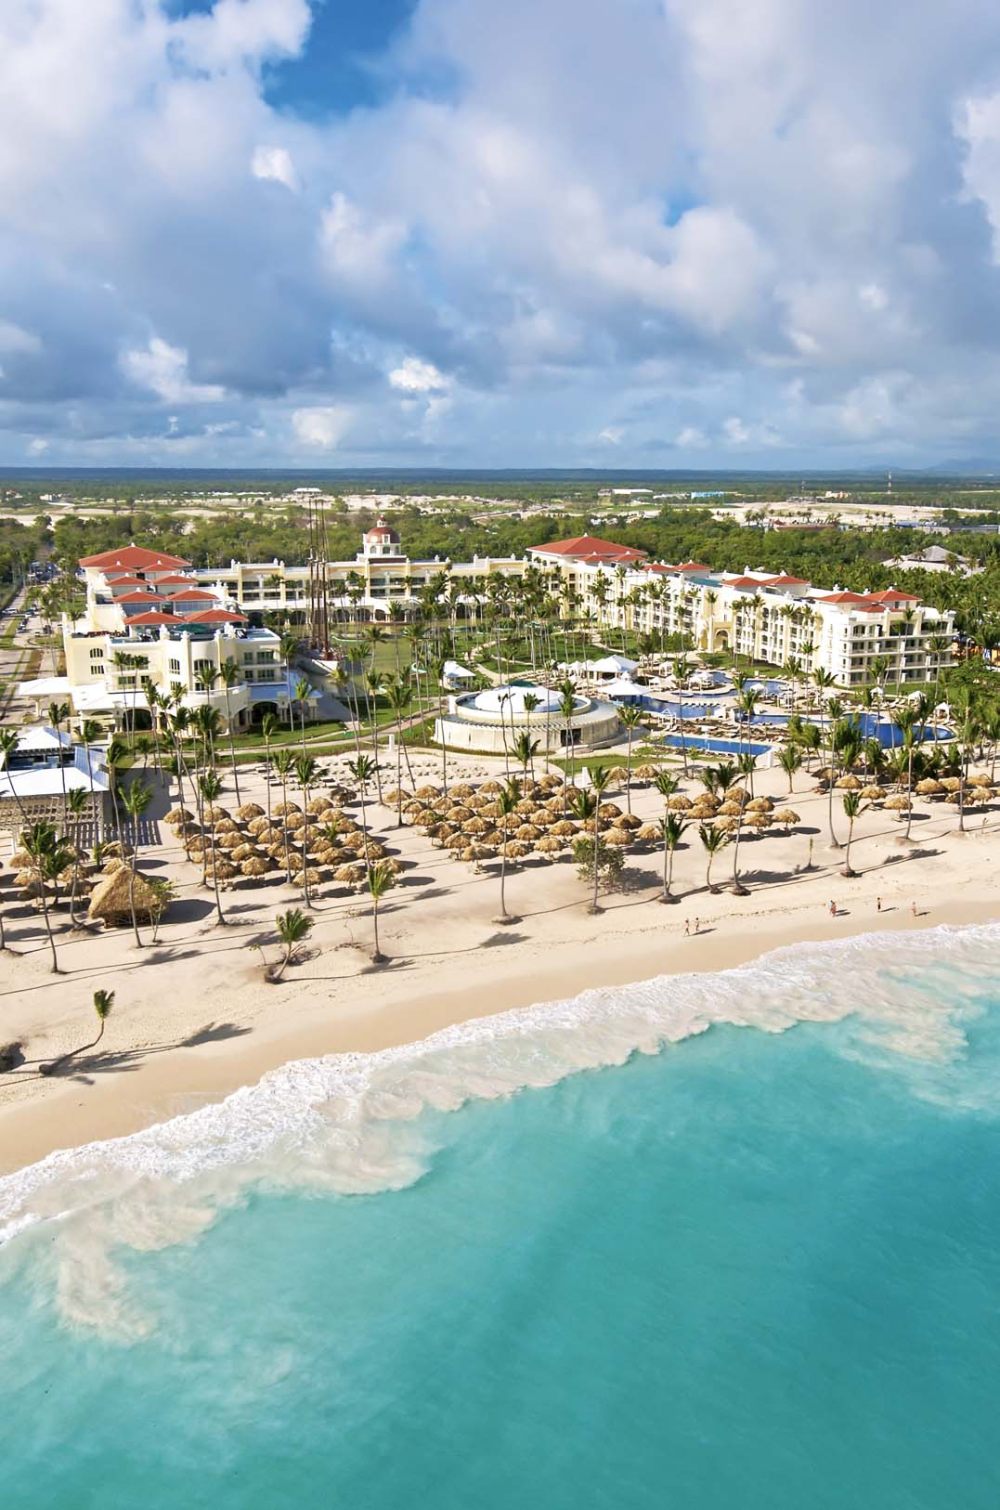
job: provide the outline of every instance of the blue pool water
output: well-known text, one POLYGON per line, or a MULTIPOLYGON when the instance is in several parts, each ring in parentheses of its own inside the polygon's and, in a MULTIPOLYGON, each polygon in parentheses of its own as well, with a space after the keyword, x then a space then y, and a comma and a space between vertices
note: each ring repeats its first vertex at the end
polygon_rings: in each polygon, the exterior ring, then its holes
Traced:
POLYGON ((996 1510, 1000 1489, 994 1442, 1000 1361, 1000 929, 974 929, 786 951, 739 972, 641 983, 437 1039, 418 1051, 291 1067, 230 1102, 141 1137, 0 1182, 0 1208, 18 1232, 0 1252, 0 1334, 5 1502, 18 1510, 302 1507, 595 1510, 996 1510))
POLYGON ((677 749, 685 748, 689 751, 725 754, 750 753, 758 756, 767 753, 773 748, 771 744, 736 738, 732 739, 714 736, 684 735, 677 733, 670 733, 662 736, 659 742, 669 747, 677 749))

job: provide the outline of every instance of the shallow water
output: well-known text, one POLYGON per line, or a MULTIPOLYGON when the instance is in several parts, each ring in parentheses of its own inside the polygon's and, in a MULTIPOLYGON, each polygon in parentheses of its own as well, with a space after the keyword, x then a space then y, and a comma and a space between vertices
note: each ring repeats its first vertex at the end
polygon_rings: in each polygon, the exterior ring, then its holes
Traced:
POLYGON ((643 983, 440 1035, 421 1050, 293 1066, 226 1103, 131 1140, 55 1159, 0 1184, 10 1239, 0 1253, 0 1358, 6 1502, 23 1510, 44 1506, 235 1506, 470 1507, 877 1507, 881 1510, 995 1509, 1000 1489, 991 1442, 1000 1369, 1000 929, 968 929, 785 951, 740 971, 643 983))

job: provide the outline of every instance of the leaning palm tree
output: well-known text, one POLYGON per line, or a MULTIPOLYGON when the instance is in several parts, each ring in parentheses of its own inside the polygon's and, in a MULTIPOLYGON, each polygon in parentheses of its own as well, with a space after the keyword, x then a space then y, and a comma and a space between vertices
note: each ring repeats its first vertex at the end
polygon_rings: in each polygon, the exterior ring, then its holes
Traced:
POLYGON ((534 758, 539 746, 539 741, 531 738, 527 731, 519 733, 513 745, 513 752, 522 768, 522 779, 527 779, 529 772, 529 767, 533 769, 534 758))
POLYGON ((347 764, 347 770, 357 785, 361 810, 362 829, 366 845, 368 837, 366 794, 366 789, 376 775, 376 764, 372 757, 365 754, 360 754, 347 764))
POLYGON ((636 729, 642 721, 644 716, 642 708, 635 706, 624 706, 619 711, 619 719, 624 726, 627 734, 626 781, 625 785, 627 809, 628 813, 632 813, 631 800, 632 751, 634 734, 636 729))
MULTIPOLYGON (((217 865, 217 853, 213 826, 207 824, 206 828, 209 838, 209 850, 218 925, 226 925, 226 919, 222 910, 217 865)), ((216 802, 222 791, 222 783, 213 767, 198 776, 198 787, 204 803, 210 806, 216 802)))
POLYGON ((299 677, 296 681, 294 688, 294 700, 299 703, 301 734, 301 748, 304 756, 306 753, 306 715, 309 699, 313 690, 311 683, 304 677, 299 677))
POLYGON ((273 983, 278 983, 297 952, 298 948, 309 935, 313 927, 313 919, 297 908, 291 908, 276 917, 275 924, 278 937, 284 948, 284 952, 279 962, 268 969, 267 978, 273 983))
POLYGON ((679 778, 671 772, 664 770, 659 770, 654 777, 654 786, 663 799, 665 803, 678 792, 679 784, 679 778))
POLYGON ((99 1023, 99 1028, 97 1036, 86 1048, 96 1047, 103 1037, 107 1020, 112 1010, 115 999, 115 992, 104 989, 98 989, 93 992, 93 1007, 99 1023))
POLYGON ((123 793, 122 799, 124 807, 132 822, 132 854, 129 867, 128 896, 136 947, 142 947, 142 940, 139 932, 135 902, 135 885, 140 844, 140 822, 152 801, 153 793, 150 786, 138 781, 132 781, 123 793))
POLYGON ((699 838, 707 854, 706 883, 706 888, 712 895, 718 895, 719 888, 713 885, 711 879, 712 862, 716 854, 724 848, 728 841, 728 836, 720 829, 704 823, 699 823, 699 838))
POLYGON ((601 798, 610 783, 610 771, 602 765, 596 765, 590 769, 590 788, 572 791, 570 799, 575 816, 583 822, 593 820, 593 897, 588 909, 589 914, 596 915, 601 911, 598 900, 600 871, 599 811, 601 798))
POLYGON ((497 816, 500 822, 501 838, 500 854, 501 858, 500 881, 500 914, 494 921, 501 924, 509 924, 518 920, 507 912, 505 901, 505 890, 507 859, 507 847, 510 821, 516 810, 516 806, 521 797, 521 787, 516 778, 512 778, 509 782, 505 783, 496 797, 497 816))
POLYGON ((397 800, 397 826, 402 827, 402 788, 403 716, 412 701, 412 686, 408 677, 400 675, 394 678, 386 687, 389 704, 395 715, 396 727, 396 778, 397 800))
POLYGON ((844 864, 840 873, 846 878, 853 878, 857 873, 852 869, 850 861, 851 847, 853 839, 855 821, 863 809, 861 797, 858 792, 845 792, 843 799, 843 809, 848 822, 848 832, 845 850, 844 864))
POLYGON ((395 883, 395 873, 389 861, 381 860, 368 866, 366 874, 367 885, 372 904, 373 937, 374 945, 371 958, 373 964, 380 965, 386 962, 386 956, 382 954, 379 941, 378 923, 380 902, 395 883))
POLYGON ((666 813, 661 817, 660 828, 663 840, 663 881, 661 902, 667 903, 679 900, 672 893, 672 874, 674 854, 679 845, 687 824, 677 813, 666 813))

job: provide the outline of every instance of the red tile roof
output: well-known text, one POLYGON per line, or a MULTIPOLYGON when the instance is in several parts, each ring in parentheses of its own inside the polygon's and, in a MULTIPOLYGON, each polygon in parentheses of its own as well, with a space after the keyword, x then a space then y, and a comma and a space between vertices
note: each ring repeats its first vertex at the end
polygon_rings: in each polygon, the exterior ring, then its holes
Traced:
POLYGON ((646 552, 597 537, 583 535, 560 541, 550 542, 534 547, 536 551, 591 563, 627 564, 645 559, 646 552))
POLYGON ((185 559, 133 545, 122 547, 80 559, 80 566, 104 569, 148 570, 180 568, 192 564, 185 559))
POLYGON ((214 594, 200 589, 194 586, 185 589, 181 589, 173 593, 168 594, 168 600, 172 602, 182 601, 186 602, 195 601, 203 601, 215 604, 218 600, 214 594))
POLYGON ((171 574, 156 578, 155 585, 158 590, 164 586, 174 585, 179 586, 188 585, 197 586, 197 581, 189 577, 179 574, 171 574))
POLYGON ((781 574, 767 579, 767 586, 806 586, 810 585, 808 579, 802 579, 795 576, 781 574))
POLYGON ((707 571, 712 570, 706 563, 688 562, 678 565, 675 569, 680 572, 707 571))
POLYGON ((920 598, 914 595, 904 593, 894 589, 890 589, 877 593, 870 593, 866 595, 869 601, 888 605, 905 602, 920 603, 920 598))
POLYGON ((156 602, 155 594, 148 591, 133 591, 123 595, 115 600, 118 605, 133 603, 145 603, 152 604, 156 602))
POLYGON ((185 616, 184 623, 200 623, 204 624, 215 623, 247 623, 246 616, 224 609, 213 609, 200 611, 194 614, 185 616))
POLYGON ((131 616, 128 625, 150 627, 164 625, 175 625, 179 622, 175 615, 155 610, 131 616))
POLYGON ((736 577, 723 579, 726 587, 742 590, 755 590, 769 585, 767 580, 742 575, 736 577))

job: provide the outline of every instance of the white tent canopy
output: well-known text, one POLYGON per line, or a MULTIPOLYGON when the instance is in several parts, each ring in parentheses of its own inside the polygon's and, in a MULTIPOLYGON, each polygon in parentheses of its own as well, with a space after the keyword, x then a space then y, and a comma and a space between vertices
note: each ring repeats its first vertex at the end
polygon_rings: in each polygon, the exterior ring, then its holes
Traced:
POLYGON ((475 679, 475 673, 454 660, 445 660, 443 667, 443 679, 447 681, 467 681, 475 679))
POLYGON ((615 676, 630 675, 638 669, 638 662, 618 654, 612 653, 596 661, 588 663, 588 671, 599 676, 615 676))

